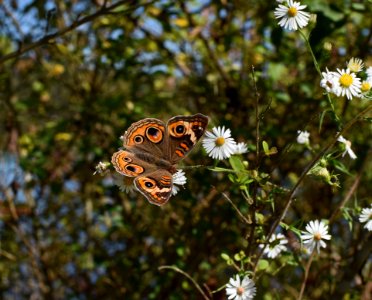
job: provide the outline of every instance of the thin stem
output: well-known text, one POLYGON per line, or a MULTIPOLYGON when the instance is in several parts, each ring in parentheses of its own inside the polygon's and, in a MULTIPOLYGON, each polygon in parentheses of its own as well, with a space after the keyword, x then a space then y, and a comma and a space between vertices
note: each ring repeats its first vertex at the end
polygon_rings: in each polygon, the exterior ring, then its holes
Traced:
POLYGON ((351 187, 346 195, 342 201, 335 210, 331 216, 329 220, 329 224, 332 224, 340 211, 350 199, 359 185, 362 176, 362 172, 360 172, 356 177, 351 187))
POLYGON ((246 224, 250 224, 253 222, 249 220, 240 212, 240 211, 237 207, 232 201, 225 193, 221 193, 224 198, 231 204, 241 218, 246 224))
POLYGON ((198 283, 188 274, 182 270, 175 266, 162 266, 158 268, 160 270, 169 269, 179 273, 183 275, 191 281, 203 297, 205 300, 209 300, 212 299, 208 297, 204 292, 198 283))
MULTIPOLYGON (((300 30, 299 31, 300 35, 302 36, 310 53, 312 57, 313 63, 320 77, 322 77, 322 73, 320 69, 319 65, 313 51, 309 41, 305 34, 300 30)), ((339 127, 340 127, 341 121, 337 115, 331 98, 328 92, 326 95, 327 99, 332 111, 336 122, 339 127)))
POLYGON ((252 76, 255 92, 256 99, 255 106, 255 112, 256 132, 256 169, 258 169, 259 159, 259 144, 260 140, 259 127, 260 123, 259 116, 259 101, 260 95, 258 91, 256 81, 255 79, 254 66, 252 66, 252 71, 251 69, 252 75, 252 76))
MULTIPOLYGON (((255 169, 258 173, 259 166, 259 162, 260 158, 259 159, 260 147, 259 148, 260 141, 260 133, 259 129, 260 125, 259 110, 259 105, 260 95, 258 91, 255 76, 254 67, 252 64, 251 70, 252 78, 254 86, 255 94, 255 112, 256 134, 256 158, 255 169)), ((257 207, 257 202, 258 184, 256 179, 253 185, 253 204, 251 200, 250 207, 250 217, 252 225, 249 232, 249 236, 247 252, 250 254, 252 250, 252 246, 254 245, 254 235, 256 228, 256 217, 255 215, 257 207)))
POLYGON ((303 281, 301 287, 300 293, 298 298, 297 299, 297 300, 301 300, 303 296, 303 294, 305 289, 308 276, 311 265, 316 252, 316 249, 314 249, 312 253, 306 266, 303 281))

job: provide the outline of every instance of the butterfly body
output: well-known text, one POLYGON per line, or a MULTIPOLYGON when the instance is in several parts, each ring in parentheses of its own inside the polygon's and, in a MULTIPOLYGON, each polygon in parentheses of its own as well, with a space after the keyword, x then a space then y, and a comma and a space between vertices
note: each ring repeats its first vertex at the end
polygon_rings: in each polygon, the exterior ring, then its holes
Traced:
POLYGON ((196 144, 203 135, 206 129, 208 122, 208 117, 201 114, 197 114, 192 116, 177 116, 170 119, 166 124, 158 119, 148 118, 139 121, 132 124, 125 133, 123 137, 123 145, 126 150, 120 150, 112 155, 112 162, 117 172, 123 175, 131 177, 135 177, 134 182, 137 189, 152 203, 158 205, 163 205, 168 201, 171 195, 173 183, 172 175, 176 172, 176 164, 186 156, 196 144))

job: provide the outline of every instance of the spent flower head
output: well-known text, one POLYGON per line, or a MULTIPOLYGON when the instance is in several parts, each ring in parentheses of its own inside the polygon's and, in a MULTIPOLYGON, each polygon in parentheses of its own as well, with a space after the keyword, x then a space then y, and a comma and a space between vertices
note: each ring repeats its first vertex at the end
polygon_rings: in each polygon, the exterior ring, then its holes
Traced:
POLYGON ((314 221, 310 221, 306 226, 306 231, 303 231, 301 237, 306 248, 311 252, 313 252, 316 247, 318 253, 319 253, 320 247, 325 248, 326 248, 326 243, 322 240, 330 240, 332 236, 328 234, 328 225, 327 225, 322 221, 316 220, 314 221))
POLYGON ((235 153, 236 147, 236 143, 231 136, 231 132, 229 128, 225 130, 225 127, 214 127, 211 132, 207 131, 204 139, 202 143, 204 148, 210 157, 214 159, 222 160, 223 159, 228 158, 235 153))
POLYGON ((345 96, 346 94, 347 99, 350 100, 354 97, 359 97, 361 93, 361 80, 355 74, 350 71, 350 69, 341 69, 343 70, 337 69, 337 72, 333 73, 336 79, 339 84, 340 85, 334 88, 333 87, 333 92, 338 96, 345 96))
POLYGON ((353 58, 355 57, 351 58, 347 64, 347 67, 351 72, 356 73, 357 73, 363 70, 364 66, 364 64, 362 60, 358 58, 353 58))
POLYGON ((350 141, 345 139, 343 136, 339 136, 337 139, 337 141, 343 144, 345 148, 344 153, 343 151, 342 157, 344 157, 346 153, 348 153, 351 159, 356 159, 357 157, 353 150, 351 148, 351 143, 350 141))
POLYGON ((108 166, 110 166, 110 163, 108 162, 101 162, 101 161, 96 165, 95 169, 95 173, 94 171, 93 175, 98 174, 102 174, 102 175, 106 173, 108 170, 108 166))
MULTIPOLYGON (((269 245, 266 246, 264 250, 263 254, 270 258, 274 259, 276 257, 282 252, 287 250, 287 248, 285 245, 289 242, 283 234, 279 233, 280 234, 274 234, 270 237, 269 241, 269 245)), ((261 243, 258 247, 262 248, 265 246, 261 243)))
POLYGON ((275 18, 280 20, 278 24, 282 27, 289 30, 296 30, 305 27, 309 22, 310 17, 310 13, 301 11, 306 8, 306 5, 301 5, 300 1, 299 3, 292 0, 287 0, 285 5, 281 4, 276 8, 274 12, 275 18))
POLYGON ((360 215, 359 216, 359 222, 363 223, 367 223, 363 226, 369 231, 372 231, 372 203, 371 206, 368 208, 363 208, 360 215))
POLYGON ((234 300, 246 300, 253 299, 256 293, 256 289, 255 284, 248 276, 246 276, 241 280, 239 275, 236 275, 235 278, 230 278, 229 282, 226 286, 226 293, 228 297, 229 300, 233 299, 234 300))

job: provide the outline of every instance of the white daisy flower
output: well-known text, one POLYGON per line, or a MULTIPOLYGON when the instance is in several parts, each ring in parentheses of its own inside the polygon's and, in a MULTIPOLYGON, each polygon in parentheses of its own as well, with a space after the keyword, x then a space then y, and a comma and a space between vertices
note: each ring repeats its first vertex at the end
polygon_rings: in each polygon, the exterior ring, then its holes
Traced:
POLYGON ((368 67, 366 70, 367 78, 371 78, 372 80, 372 66, 368 67))
POLYGON ((331 235, 328 234, 328 225, 327 225, 322 221, 317 220, 313 221, 310 221, 306 226, 306 231, 303 231, 303 235, 302 233, 301 238, 302 239, 305 246, 311 253, 316 248, 319 254, 320 247, 325 248, 326 244, 323 240, 323 239, 327 240, 331 240, 331 235))
POLYGON ((357 73, 363 70, 364 66, 364 64, 362 60, 358 58, 353 58, 355 57, 351 58, 347 64, 347 67, 351 72, 356 73, 357 73))
POLYGON ((310 133, 306 131, 302 131, 298 130, 297 132, 298 134, 297 139, 297 143, 302 144, 308 144, 310 143, 309 139, 310 135, 310 133))
POLYGON ((119 187, 120 191, 130 194, 137 190, 134 184, 133 185, 134 179, 133 177, 124 176, 120 174, 115 173, 113 177, 114 179, 114 183, 119 187))
POLYGON ((342 155, 343 158, 347 152, 348 153, 351 159, 356 159, 357 157, 353 150, 351 148, 351 143, 350 141, 345 139, 343 136, 339 136, 337 140, 338 141, 345 145, 345 150, 342 155))
MULTIPOLYGON (((279 255, 282 251, 286 251, 287 247, 284 245, 288 243, 288 241, 283 234, 279 233, 280 234, 274 234, 270 237, 269 241, 269 245, 266 246, 263 253, 265 255, 269 258, 273 259, 279 255)), ((265 246, 261 243, 258 247, 262 248, 265 246)))
POLYGON ((370 208, 363 208, 361 213, 359 217, 359 222, 363 223, 367 223, 363 226, 369 231, 372 231, 372 204, 370 208))
POLYGON ((95 169, 95 173, 94 171, 93 175, 99 174, 103 174, 107 171, 108 167, 111 164, 108 162, 101 162, 101 161, 96 165, 95 169))
POLYGON ((248 152, 247 144, 243 142, 239 142, 238 144, 237 142, 235 149, 234 154, 243 154, 248 152))
POLYGON ((187 179, 183 170, 176 170, 178 171, 174 174, 173 175, 173 181, 172 194, 173 196, 177 194, 180 188, 178 187, 180 186, 184 186, 182 185, 186 184, 187 179))
POLYGON ((328 93, 334 93, 334 90, 337 90, 339 86, 339 82, 335 76, 335 72, 329 71, 326 67, 326 72, 322 72, 322 77, 323 77, 320 83, 320 86, 325 89, 328 93))
POLYGON ((236 143, 231 136, 231 132, 229 128, 225 130, 225 127, 214 127, 211 132, 206 131, 206 136, 203 141, 203 146, 206 151, 208 155, 214 159, 222 160, 223 159, 228 158, 235 153, 236 143))
POLYGON ((289 30, 296 30, 304 27, 308 24, 310 17, 310 13, 302 11, 307 5, 301 5, 301 2, 296 2, 292 0, 288 0, 286 5, 281 4, 275 9, 274 14, 276 19, 281 19, 278 24, 282 27, 289 30))
POLYGON ((255 284, 248 276, 245 276, 241 282, 240 277, 241 276, 237 275, 236 276, 234 280, 234 277, 230 278, 229 282, 226 286, 226 293, 228 297, 229 300, 233 299, 236 300, 246 300, 253 299, 256 293, 256 289, 255 284))
POLYGON ((348 69, 341 69, 343 70, 337 69, 337 71, 334 75, 337 80, 339 84, 339 86, 333 89, 333 92, 338 96, 345 96, 346 94, 347 99, 351 100, 354 96, 357 97, 360 95, 361 91, 361 82, 360 78, 356 77, 355 73, 350 73, 352 72, 348 69))

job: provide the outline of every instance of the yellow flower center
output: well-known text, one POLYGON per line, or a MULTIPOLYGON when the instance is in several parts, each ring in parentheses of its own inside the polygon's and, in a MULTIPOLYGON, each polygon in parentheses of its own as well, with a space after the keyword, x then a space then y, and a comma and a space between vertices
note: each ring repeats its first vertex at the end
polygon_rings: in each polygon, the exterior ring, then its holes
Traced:
POLYGON ((363 82, 361 87, 361 91, 364 92, 368 92, 371 88, 371 84, 367 82, 363 82))
POLYGON ((223 137, 218 137, 215 141, 216 146, 220 147, 224 145, 225 143, 225 138, 223 137))
POLYGON ((314 234, 314 239, 318 241, 321 240, 321 235, 319 232, 314 234))
POLYGON ((288 10, 288 16, 291 17, 295 17, 297 14, 297 9, 294 7, 290 7, 288 10))
POLYGON ((347 87, 346 88, 351 86, 353 82, 353 77, 349 74, 344 74, 340 77, 339 81, 340 83, 343 87, 347 87))
POLYGON ((237 290, 237 295, 241 296, 244 292, 244 288, 242 287, 238 287, 237 290))

